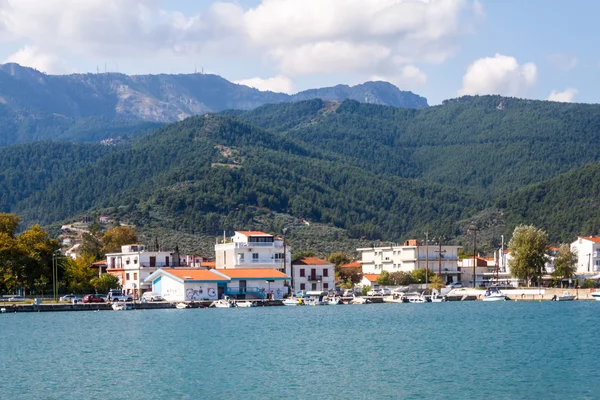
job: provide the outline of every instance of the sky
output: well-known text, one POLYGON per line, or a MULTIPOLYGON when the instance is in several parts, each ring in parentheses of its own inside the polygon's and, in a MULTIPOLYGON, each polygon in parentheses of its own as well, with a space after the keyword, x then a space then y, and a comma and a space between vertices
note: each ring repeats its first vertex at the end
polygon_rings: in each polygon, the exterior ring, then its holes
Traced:
POLYGON ((266 90, 294 93, 306 89, 343 84, 353 85, 372 80, 384 80, 426 97, 431 106, 462 95, 493 94, 554 101, 596 103, 600 102, 600 55, 596 41, 600 34, 597 17, 600 13, 600 2, 592 0, 563 1, 529 0, 164 0, 0 0, 0 62, 13 62, 32 67, 49 74, 90 73, 109 71, 130 74, 185 73, 201 72, 217 74, 231 81, 266 90))

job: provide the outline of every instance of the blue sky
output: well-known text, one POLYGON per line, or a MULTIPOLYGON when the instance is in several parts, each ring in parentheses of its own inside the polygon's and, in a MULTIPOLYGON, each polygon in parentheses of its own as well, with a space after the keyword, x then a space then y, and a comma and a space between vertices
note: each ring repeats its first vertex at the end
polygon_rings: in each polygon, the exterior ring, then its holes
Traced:
POLYGON ((597 49, 599 2, 580 0, 571 3, 539 0, 249 0, 228 1, 170 0, 6 0, 0 3, 0 61, 21 63, 49 73, 59 74, 110 70, 129 74, 192 73, 195 68, 264 90, 294 92, 310 88, 343 84, 355 84, 374 79, 388 80, 404 90, 411 90, 428 98, 430 105, 464 94, 498 94, 528 98, 595 103, 599 102, 600 53, 597 49))

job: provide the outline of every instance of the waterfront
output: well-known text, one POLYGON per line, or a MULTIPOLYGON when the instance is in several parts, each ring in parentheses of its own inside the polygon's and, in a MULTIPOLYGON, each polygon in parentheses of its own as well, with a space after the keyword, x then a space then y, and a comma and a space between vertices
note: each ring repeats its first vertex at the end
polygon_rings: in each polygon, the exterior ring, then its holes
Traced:
POLYGON ((3 368, 0 390, 3 398, 121 398, 125 399, 200 398, 349 398, 458 399, 491 397, 495 399, 536 398, 592 398, 598 382, 594 365, 600 354, 596 341, 600 315, 598 302, 498 302, 452 302, 432 304, 379 304, 358 306, 296 307, 274 307, 239 309, 152 310, 127 312, 45 313, 0 314, 0 358, 3 368))

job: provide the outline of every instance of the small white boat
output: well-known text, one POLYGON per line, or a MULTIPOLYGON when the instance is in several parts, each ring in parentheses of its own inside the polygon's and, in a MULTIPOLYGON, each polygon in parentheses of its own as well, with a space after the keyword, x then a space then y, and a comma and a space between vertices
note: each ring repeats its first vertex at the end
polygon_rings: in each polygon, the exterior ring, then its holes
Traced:
POLYGON ((286 306, 298 306, 303 305, 303 300, 302 298, 290 297, 283 300, 283 304, 286 306))
POLYGON ((113 302, 111 306, 113 310, 118 311, 132 310, 132 305, 131 303, 121 302, 113 302))
POLYGON ((371 303, 371 300, 368 299, 363 297, 359 297, 353 296, 353 298, 350 302, 350 303, 355 304, 367 304, 371 303))
POLYGON ((498 290, 489 290, 485 292, 483 299, 483 301, 489 302, 494 301, 505 301, 507 300, 507 296, 502 293, 498 290))
POLYGON ((600 301, 600 292, 593 292, 591 295, 596 301, 600 301))
POLYGON ((392 295, 386 296, 383 299, 385 303, 407 303, 408 301, 405 296, 404 293, 393 293, 392 295))
POLYGON ((236 305, 235 301, 231 299, 227 296, 224 296, 224 298, 213 302, 210 307, 223 308, 232 308, 236 307, 236 305))
POLYGON ((344 304, 341 298, 336 296, 333 297, 329 298, 328 297, 325 301, 326 304, 329 305, 337 305, 344 304))
POLYGON ((431 302, 436 302, 434 303, 441 302, 447 302, 447 298, 444 296, 440 296, 437 294, 435 294, 431 296, 431 302))
POLYGON ((181 302, 179 303, 178 303, 174 306, 178 309, 182 309, 189 308, 189 305, 185 303, 181 302))
POLYGON ((246 300, 247 301, 236 301, 236 307, 238 307, 245 308, 256 307, 256 304, 257 303, 246 300))
POLYGON ((5 307, 1 307, 3 308, 0 308, 0 313, 6 313, 7 311, 5 307))
POLYGON ((305 305, 312 306, 321 306, 326 305, 326 303, 318 298, 310 298, 305 300, 305 305))
POLYGON ((571 301, 575 299, 576 297, 576 295, 572 294, 568 291, 564 291, 562 295, 554 296, 553 300, 556 301, 571 301))
POLYGON ((422 294, 418 293, 407 293, 405 297, 408 303, 414 303, 419 304, 426 303, 427 301, 425 297, 422 294))

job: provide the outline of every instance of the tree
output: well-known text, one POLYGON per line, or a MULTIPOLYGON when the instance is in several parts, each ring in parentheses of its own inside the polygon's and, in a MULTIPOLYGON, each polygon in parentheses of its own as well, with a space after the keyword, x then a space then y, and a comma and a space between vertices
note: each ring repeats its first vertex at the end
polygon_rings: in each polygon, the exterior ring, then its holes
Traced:
MULTIPOLYGON (((422 284, 426 283, 426 269, 424 268, 420 268, 412 271, 411 270, 411 275, 414 282, 415 283, 422 284)), ((429 270, 427 274, 428 280, 430 283, 436 275, 432 270, 429 270)))
POLYGON ((390 274, 388 271, 384 270, 383 270, 377 278, 377 284, 382 286, 386 286, 391 285, 393 284, 391 278, 390 279, 390 274))
POLYGON ((96 271, 90 267, 92 262, 94 261, 94 257, 90 255, 83 255, 74 259, 69 258, 64 264, 65 270, 65 278, 67 282, 67 288, 74 293, 83 293, 88 291, 92 285, 90 283, 96 274, 96 271))
POLYGON ((351 261, 349 257, 345 254, 342 252, 334 252, 336 253, 332 253, 328 256, 326 258, 327 261, 334 264, 335 266, 336 272, 339 267, 340 266, 348 263, 351 261))
POLYGON ((441 277, 442 276, 436 275, 434 275, 430 280, 429 287, 438 291, 445 286, 441 277))
POLYGON ((20 222, 20 218, 16 215, 4 213, 0 213, 0 233, 5 233, 13 238, 20 222))
POLYGON ((121 288, 118 277, 107 273, 103 273, 100 277, 93 278, 90 282, 96 291, 96 292, 105 293, 112 289, 117 289, 121 288))
POLYGON ((134 230, 130 227, 126 226, 118 226, 109 230, 103 235, 102 240, 103 243, 102 252, 106 253, 117 252, 121 251, 121 246, 129 244, 137 243, 138 239, 136 234, 134 230))
POLYGON ((547 260, 547 236, 546 232, 531 225, 520 225, 515 228, 513 235, 509 243, 511 251, 511 258, 508 263, 512 276, 526 281, 528 287, 534 278, 538 284, 542 275, 545 271, 545 264, 547 260))
POLYGON ((393 285, 400 285, 405 286, 410 284, 413 283, 413 279, 411 274, 407 272, 402 271, 398 271, 390 274, 390 278, 392 282, 393 285))
POLYGON ((358 284, 362 279, 362 270, 359 266, 355 268, 340 268, 338 274, 339 279, 344 282, 349 282, 351 289, 354 284, 358 284))
POLYGON ((99 260, 103 258, 104 254, 102 250, 103 245, 100 237, 98 231, 96 234, 88 233, 84 233, 82 237, 82 241, 81 245, 79 249, 81 254, 85 254, 93 256, 95 260, 99 260))
POLYGON ((561 284, 561 287, 563 287, 563 280, 572 278, 577 268, 577 254, 571 250, 569 244, 562 244, 559 248, 559 250, 554 263, 555 270, 553 274, 555 280, 560 280, 561 284))

